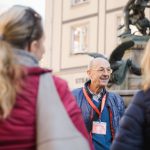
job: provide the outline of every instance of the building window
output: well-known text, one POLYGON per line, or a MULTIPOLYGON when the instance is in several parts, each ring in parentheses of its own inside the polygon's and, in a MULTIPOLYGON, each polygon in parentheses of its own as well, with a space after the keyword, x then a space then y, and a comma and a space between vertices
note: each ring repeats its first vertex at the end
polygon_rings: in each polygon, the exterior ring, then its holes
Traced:
POLYGON ((71 5, 74 6, 82 4, 89 2, 89 0, 71 0, 71 5))
POLYGON ((88 24, 84 24, 84 25, 77 26, 73 26, 71 30, 71 40, 72 38, 71 43, 71 53, 75 54, 78 53, 82 53, 87 52, 88 48, 88 35, 89 37, 88 32, 88 24))

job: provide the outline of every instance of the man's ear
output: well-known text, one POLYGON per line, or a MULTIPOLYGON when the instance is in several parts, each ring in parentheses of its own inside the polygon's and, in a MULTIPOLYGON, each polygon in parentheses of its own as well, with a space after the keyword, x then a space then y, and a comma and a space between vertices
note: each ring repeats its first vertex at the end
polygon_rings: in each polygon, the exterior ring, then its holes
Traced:
POLYGON ((31 42, 30 47, 30 52, 32 53, 36 53, 36 52, 38 48, 38 42, 35 40, 31 42))
POLYGON ((88 68, 87 73, 88 77, 90 77, 90 73, 91 74, 89 69, 88 68))

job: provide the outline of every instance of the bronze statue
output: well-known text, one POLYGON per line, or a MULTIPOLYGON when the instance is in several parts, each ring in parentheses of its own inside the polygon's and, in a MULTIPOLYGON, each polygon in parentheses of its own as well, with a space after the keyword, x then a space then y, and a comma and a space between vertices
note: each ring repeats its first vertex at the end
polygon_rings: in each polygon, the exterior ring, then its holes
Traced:
POLYGON ((114 84, 113 83, 118 85, 122 84, 125 78, 128 71, 132 74, 140 76, 141 74, 141 70, 140 66, 134 63, 134 61, 129 58, 128 58, 125 60, 122 59, 126 50, 131 49, 134 45, 135 44, 134 41, 130 40, 131 41, 127 41, 122 43, 115 48, 112 52, 110 56, 109 61, 111 65, 111 67, 113 71, 111 75, 110 82, 110 83, 114 84))
MULTIPOLYGON (((120 36, 122 40, 122 43, 115 48, 112 52, 109 58, 109 61, 111 65, 111 67, 113 71, 111 75, 110 81, 110 85, 115 84, 119 85, 122 84, 125 79, 126 75, 128 71, 132 74, 139 76, 141 76, 141 69, 139 65, 135 63, 133 59, 128 58, 124 60, 123 57, 126 50, 136 50, 131 48, 139 44, 143 45, 150 37, 150 22, 148 18, 146 18, 145 13, 145 8, 150 7, 149 3, 150 1, 150 0, 129 0, 124 8, 124 26, 121 27, 125 27, 125 32, 120 36), (132 34, 131 33, 130 24, 136 26, 138 30, 142 35, 143 36, 139 36, 132 34)), ((81 54, 86 54, 91 56, 94 57, 101 57, 105 58, 105 56, 101 54, 97 53, 83 53, 81 54)))
POLYGON ((109 84, 109 88, 112 84, 121 85, 125 79, 126 75, 128 71, 132 74, 134 74, 140 76, 141 74, 141 67, 136 64, 129 58, 125 60, 123 60, 123 58, 125 51, 133 47, 135 43, 131 40, 122 43, 115 48, 112 52, 109 58, 109 59, 104 56, 103 54, 97 53, 77 53, 79 54, 90 55, 88 56, 95 57, 93 58, 99 57, 107 59, 109 60, 112 70, 111 78, 110 79, 109 84))
POLYGON ((129 0, 124 8, 124 22, 125 32, 122 34, 131 34, 131 30, 129 25, 132 24, 130 25, 135 25, 140 33, 143 35, 150 35, 150 23, 149 19, 146 18, 145 13, 145 9, 146 7, 150 7, 150 5, 148 5, 148 3, 150 0, 129 0))

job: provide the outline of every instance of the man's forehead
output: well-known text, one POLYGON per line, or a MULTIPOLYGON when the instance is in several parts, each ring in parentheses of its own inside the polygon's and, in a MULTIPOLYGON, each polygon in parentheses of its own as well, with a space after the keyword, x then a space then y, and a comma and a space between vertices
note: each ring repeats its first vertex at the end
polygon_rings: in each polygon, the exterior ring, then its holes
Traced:
POLYGON ((110 64, 106 59, 102 58, 95 58, 94 60, 93 58, 92 66, 103 67, 103 66, 106 67, 106 66, 109 67, 110 65, 110 64))

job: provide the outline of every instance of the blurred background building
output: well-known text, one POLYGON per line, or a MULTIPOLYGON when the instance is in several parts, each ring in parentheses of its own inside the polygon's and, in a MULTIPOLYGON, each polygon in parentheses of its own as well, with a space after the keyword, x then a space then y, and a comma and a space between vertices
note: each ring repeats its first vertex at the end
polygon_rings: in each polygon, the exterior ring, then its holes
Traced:
MULTIPOLYGON (((86 72, 87 64, 91 58, 87 55, 83 55, 84 53, 91 52, 96 52, 104 54, 108 57, 118 44, 120 44, 120 40, 118 37, 119 33, 118 30, 118 26, 123 23, 123 8, 128 1, 129 0, 65 0, 21 0, 17 1, 13 0, 5 0, 6 2, 9 1, 4 7, 4 2, 0 2, 0 9, 15 4, 19 4, 28 5, 32 7, 38 11, 43 16, 46 36, 46 40, 45 42, 46 48, 46 52, 41 63, 41 65, 47 68, 52 68, 54 73, 68 81, 69 85, 71 89, 82 86, 87 79, 86 72)), ((149 18, 150 13, 147 9, 146 13, 149 18)))
POLYGON ((43 65, 53 68, 54 73, 68 81, 70 88, 74 88, 82 86, 87 79, 86 74, 86 70, 89 59, 92 59, 88 56, 79 54, 79 53, 94 52, 98 52, 104 54, 109 57, 110 54, 117 44, 119 44, 118 31, 117 29, 122 20, 123 16, 123 8, 127 1, 127 0, 118 1, 114 0, 47 0, 46 3, 46 17, 45 15, 46 21, 46 31, 47 41, 46 47, 50 50, 48 54, 46 54, 46 58, 43 65))
MULTIPOLYGON (((45 15, 46 20, 47 48, 49 49, 48 53, 45 58, 47 58, 43 64, 53 69, 54 73, 68 81, 69 85, 71 89, 82 86, 84 82, 85 82, 87 78, 86 73, 86 68, 90 57, 86 55, 81 55, 87 52, 96 52, 104 54, 108 57, 118 44, 120 44, 120 38, 118 38, 119 33, 118 30, 118 26, 123 23, 123 9, 126 4, 129 0, 123 0, 119 1, 113 0, 51 0, 47 0, 46 3, 46 17, 45 15)), ((149 10, 146 11, 148 17, 150 15, 149 10)))

